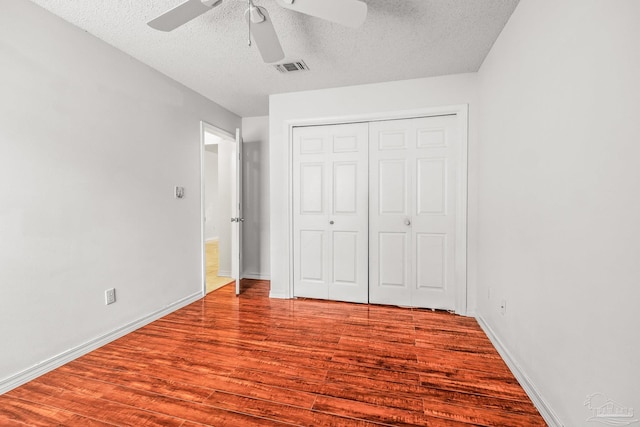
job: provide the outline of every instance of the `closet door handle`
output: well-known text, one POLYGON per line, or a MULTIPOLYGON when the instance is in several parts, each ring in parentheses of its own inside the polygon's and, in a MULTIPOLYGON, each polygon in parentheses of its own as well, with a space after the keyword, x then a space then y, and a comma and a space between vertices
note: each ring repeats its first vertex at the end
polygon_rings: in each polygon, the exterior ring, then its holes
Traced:
POLYGON ((330 225, 333 225, 334 223, 333 219, 332 221, 331 219, 329 222, 330 225))
POLYGON ((410 226, 411 224, 411 220, 409 218, 405 218, 404 223, 406 226, 410 226))

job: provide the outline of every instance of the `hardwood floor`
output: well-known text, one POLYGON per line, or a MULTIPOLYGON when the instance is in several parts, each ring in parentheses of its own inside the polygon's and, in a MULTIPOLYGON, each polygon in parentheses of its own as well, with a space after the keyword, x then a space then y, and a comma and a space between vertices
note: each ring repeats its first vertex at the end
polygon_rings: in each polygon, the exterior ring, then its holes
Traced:
POLYGON ((369 426, 390 425, 457 426, 542 426, 546 425, 474 319, 425 310, 311 300, 276 300, 268 298, 268 281, 245 280, 243 295, 235 297, 232 286, 222 287, 198 301, 0 397, 0 426, 174 426, 178 427, 217 426, 369 426))

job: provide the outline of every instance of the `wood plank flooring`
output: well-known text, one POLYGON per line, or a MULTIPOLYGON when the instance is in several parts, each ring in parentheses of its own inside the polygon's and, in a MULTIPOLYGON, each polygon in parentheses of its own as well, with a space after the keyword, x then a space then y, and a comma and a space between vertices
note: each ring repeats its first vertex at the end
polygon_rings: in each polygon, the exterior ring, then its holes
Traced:
POLYGON ((228 284, 233 281, 232 277, 218 276, 219 272, 219 240, 212 240, 205 243, 205 252, 206 284, 206 292, 207 294, 228 284))
POLYGON ((385 425, 460 426, 542 426, 546 425, 474 319, 425 310, 311 300, 276 300, 268 298, 268 281, 245 280, 241 297, 235 297, 233 286, 225 286, 190 305, 12 391, 0 396, 0 426, 166 426, 187 427, 210 426, 352 426, 365 427, 385 425))

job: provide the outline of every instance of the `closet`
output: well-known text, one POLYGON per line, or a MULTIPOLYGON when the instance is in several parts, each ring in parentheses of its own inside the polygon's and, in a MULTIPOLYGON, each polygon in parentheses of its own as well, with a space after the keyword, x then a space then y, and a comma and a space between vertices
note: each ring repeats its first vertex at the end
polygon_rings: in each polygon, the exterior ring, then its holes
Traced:
POLYGON ((460 218, 466 218, 461 208, 461 167, 465 167, 457 114, 440 116, 346 124, 299 127, 293 127, 293 282, 294 296, 357 302, 446 309, 456 309, 456 282, 463 279, 457 272, 464 257, 457 256, 464 247, 462 234, 467 227, 460 227, 460 218))
POLYGON ((294 232, 294 296, 318 298, 364 303, 368 302, 368 172, 367 167, 368 135, 368 123, 303 127, 293 128, 293 147, 294 165, 293 171, 294 232))

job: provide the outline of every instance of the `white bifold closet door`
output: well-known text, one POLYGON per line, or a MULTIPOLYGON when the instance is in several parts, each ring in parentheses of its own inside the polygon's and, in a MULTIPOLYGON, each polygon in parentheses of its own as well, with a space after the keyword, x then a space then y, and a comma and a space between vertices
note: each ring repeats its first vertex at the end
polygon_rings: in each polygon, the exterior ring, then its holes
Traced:
POLYGON ((364 123, 338 125, 298 127, 293 128, 293 170, 294 296, 366 303, 368 301, 368 124, 364 123))
POLYGON ((370 280, 369 299, 371 303, 388 304, 447 309, 455 309, 455 271, 457 180, 460 151, 460 138, 457 134, 456 115, 374 122, 370 123, 370 205, 369 226, 370 280))

